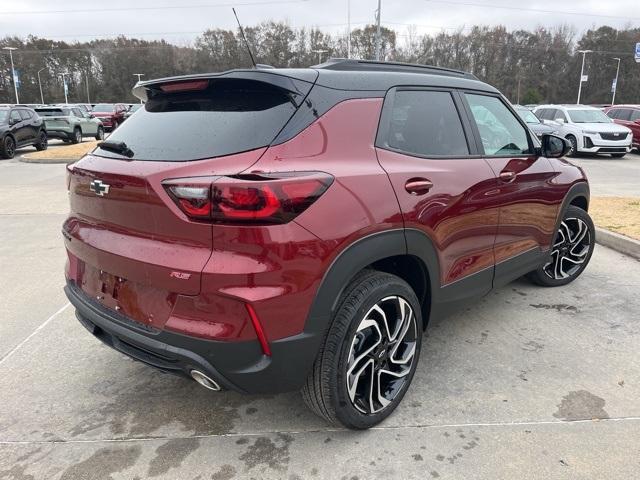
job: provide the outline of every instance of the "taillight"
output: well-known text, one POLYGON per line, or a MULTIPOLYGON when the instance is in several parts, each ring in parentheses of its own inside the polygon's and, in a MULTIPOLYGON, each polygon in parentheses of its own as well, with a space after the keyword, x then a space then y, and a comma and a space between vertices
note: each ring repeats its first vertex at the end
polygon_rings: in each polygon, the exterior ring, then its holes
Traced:
POLYGON ((163 185, 175 203, 188 217, 199 220, 207 220, 218 223, 265 224, 287 223, 304 211, 322 195, 332 183, 333 177, 324 173, 314 172, 299 172, 288 174, 267 174, 212 178, 192 178, 166 180, 163 185))

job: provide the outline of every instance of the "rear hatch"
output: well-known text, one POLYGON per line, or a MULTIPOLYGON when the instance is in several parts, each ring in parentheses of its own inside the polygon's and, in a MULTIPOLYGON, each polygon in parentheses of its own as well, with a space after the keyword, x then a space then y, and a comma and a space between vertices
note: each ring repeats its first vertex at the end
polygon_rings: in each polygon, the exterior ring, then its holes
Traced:
POLYGON ((69 126, 69 123, 67 118, 70 114, 69 109, 60 108, 50 109, 35 109, 39 116, 43 118, 46 128, 53 130, 60 128, 65 128, 69 126))
POLYGON ((64 234, 70 260, 68 275, 87 295, 136 320, 160 327, 164 324, 178 295, 197 295, 200 291, 201 273, 213 251, 213 224, 188 218, 170 197, 163 183, 170 179, 235 175, 254 164, 295 112, 310 89, 313 83, 272 73, 252 71, 230 73, 206 78, 174 79, 146 83, 135 92, 147 101, 145 106, 114 132, 105 144, 69 168, 70 215, 64 226, 64 234))

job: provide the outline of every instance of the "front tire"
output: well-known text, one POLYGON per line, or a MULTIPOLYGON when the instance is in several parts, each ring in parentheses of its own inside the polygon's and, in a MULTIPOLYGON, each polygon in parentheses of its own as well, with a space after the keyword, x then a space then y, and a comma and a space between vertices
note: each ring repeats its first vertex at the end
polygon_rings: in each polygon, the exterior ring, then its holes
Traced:
POLYGON ((395 275, 369 270, 358 275, 348 286, 343 294, 323 346, 320 351, 302 392, 305 403, 318 415, 333 424, 341 424, 350 429, 365 429, 375 426, 391 414, 402 400, 412 380, 418 362, 422 336, 422 322, 420 304, 412 288, 402 279, 395 275))
POLYGON ((577 139, 572 135, 568 135, 566 138, 570 143, 571 148, 570 148, 568 155, 569 156, 573 157, 578 155, 577 139))
POLYGON ((588 264, 593 253, 595 242, 595 228, 592 220, 587 212, 575 206, 569 206, 556 233, 548 261, 536 270, 527 275, 530 280, 539 285, 551 287, 565 285, 575 280, 584 270, 588 264))

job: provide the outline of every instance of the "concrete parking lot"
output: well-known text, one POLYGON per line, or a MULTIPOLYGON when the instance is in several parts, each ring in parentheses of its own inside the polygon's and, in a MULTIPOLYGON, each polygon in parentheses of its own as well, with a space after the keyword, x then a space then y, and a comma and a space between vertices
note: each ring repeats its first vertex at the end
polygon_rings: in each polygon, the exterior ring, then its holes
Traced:
MULTIPOLYGON (((543 289, 520 280, 487 296, 481 302, 445 319, 433 321, 425 337, 420 364, 412 386, 397 412, 379 427, 363 433, 329 427, 308 411, 297 393, 259 397, 205 391, 194 382, 162 374, 104 347, 79 325, 62 291, 64 252, 59 229, 68 209, 63 165, 24 164, 16 160, 0 161, 0 462, 0 479, 171 479, 310 478, 363 479, 377 478, 428 479, 630 479, 640 477, 640 263, 599 245, 583 277, 565 288, 543 289)), ((631 155, 621 160, 589 158, 576 160, 589 174, 594 195, 640 195, 640 156, 631 155)))

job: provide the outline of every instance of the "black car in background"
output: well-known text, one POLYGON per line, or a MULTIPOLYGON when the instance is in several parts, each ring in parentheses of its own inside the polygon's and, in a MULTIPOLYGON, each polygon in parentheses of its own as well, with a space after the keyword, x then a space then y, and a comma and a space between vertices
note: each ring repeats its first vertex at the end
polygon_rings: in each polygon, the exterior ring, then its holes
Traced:
POLYGON ((542 123, 531 110, 525 107, 518 106, 514 106, 517 113, 527 124, 530 129, 535 133, 538 138, 542 138, 542 135, 547 134, 556 134, 559 124, 549 121, 542 123))
POLYGON ((33 145, 38 150, 45 150, 48 146, 46 130, 43 120, 39 116, 33 109, 23 106, 0 106, 0 158, 9 159, 14 157, 16 149, 21 147, 33 145))

